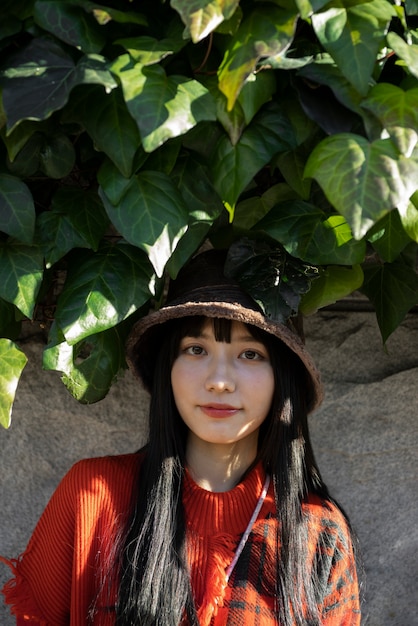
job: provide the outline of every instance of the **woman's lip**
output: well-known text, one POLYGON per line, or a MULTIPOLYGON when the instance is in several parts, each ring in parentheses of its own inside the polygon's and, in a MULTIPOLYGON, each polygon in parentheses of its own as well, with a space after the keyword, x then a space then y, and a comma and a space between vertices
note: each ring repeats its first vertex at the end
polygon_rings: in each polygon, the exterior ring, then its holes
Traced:
POLYGON ((199 405, 202 412, 211 417, 215 417, 219 418, 228 417, 233 415, 239 411, 239 409, 235 407, 229 405, 223 404, 214 404, 212 405, 199 405))

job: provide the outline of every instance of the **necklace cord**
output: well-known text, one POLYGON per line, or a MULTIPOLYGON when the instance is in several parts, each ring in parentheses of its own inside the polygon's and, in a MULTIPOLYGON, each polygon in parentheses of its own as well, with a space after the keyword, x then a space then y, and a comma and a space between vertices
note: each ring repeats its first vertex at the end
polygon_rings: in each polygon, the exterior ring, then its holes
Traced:
POLYGON ((253 526, 258 516, 267 494, 270 483, 270 476, 268 473, 266 477, 262 492, 261 492, 250 520, 245 531, 242 536, 237 548, 233 559, 228 567, 226 571, 226 581, 228 581, 235 566, 244 548, 250 534, 253 526))

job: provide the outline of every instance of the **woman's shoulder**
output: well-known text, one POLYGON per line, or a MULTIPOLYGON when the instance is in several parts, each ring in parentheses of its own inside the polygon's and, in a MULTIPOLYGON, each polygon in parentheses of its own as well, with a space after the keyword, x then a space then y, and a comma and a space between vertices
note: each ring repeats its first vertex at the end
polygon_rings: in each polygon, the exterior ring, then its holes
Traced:
POLYGON ((139 453, 135 453, 119 455, 86 458, 78 461, 70 468, 59 484, 58 491, 62 491, 75 493, 86 492, 96 495, 101 492, 120 489, 125 491, 131 487, 138 474, 143 455, 140 451, 139 453))
POLYGON ((350 533, 348 520, 345 514, 338 504, 332 498, 325 498, 315 494, 310 494, 305 501, 303 505, 303 513, 308 518, 310 525, 316 528, 318 532, 323 532, 346 535, 350 533))

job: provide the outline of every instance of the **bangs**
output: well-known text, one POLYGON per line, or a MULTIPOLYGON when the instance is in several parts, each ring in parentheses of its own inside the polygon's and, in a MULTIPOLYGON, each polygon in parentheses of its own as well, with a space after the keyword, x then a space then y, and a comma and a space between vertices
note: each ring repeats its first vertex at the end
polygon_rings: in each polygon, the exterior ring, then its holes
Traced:
MULTIPOLYGON (((214 335, 217 342, 231 343, 232 324, 234 320, 216 317, 210 318, 203 316, 190 316, 182 319, 180 323, 180 339, 186 336, 197 337, 200 335, 205 324, 210 320, 212 324, 214 335)), ((264 331, 250 324, 245 324, 245 326, 253 338, 267 347, 271 341, 272 337, 264 331)))

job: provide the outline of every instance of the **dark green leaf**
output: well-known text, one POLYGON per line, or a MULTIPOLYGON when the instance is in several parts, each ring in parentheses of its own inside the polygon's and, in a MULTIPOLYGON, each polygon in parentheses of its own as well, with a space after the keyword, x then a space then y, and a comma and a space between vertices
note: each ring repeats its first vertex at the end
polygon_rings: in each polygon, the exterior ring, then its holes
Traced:
POLYGON ((248 77, 254 72, 260 59, 267 57, 277 56, 283 54, 291 44, 294 36, 297 18, 297 12, 288 11, 281 8, 266 4, 262 5, 243 22, 229 45, 218 71, 219 83, 219 88, 227 98, 227 106, 228 110, 232 109, 241 90, 248 77))
POLYGON ((15 17, 11 16, 7 16, 1 19, 0 24, 0 40, 3 40, 14 35, 18 33, 22 30, 22 22, 15 17))
POLYGON ((78 84, 91 83, 101 84, 109 91, 118 85, 110 73, 103 58, 98 56, 82 57, 76 65, 70 56, 65 53, 63 49, 51 40, 35 39, 9 60, 7 68, 2 72, 3 94, 3 103, 7 116, 9 130, 23 119, 38 120, 46 119, 55 111, 62 108, 67 102, 71 90, 78 84))
POLYGON ((18 239, 23 242, 28 244, 32 243, 35 223, 35 208, 31 192, 24 182, 17 178, 9 175, 0 173, 0 231, 18 239))
POLYGON ((39 133, 41 137, 43 133, 47 134, 48 130, 49 122, 23 121, 11 132, 6 134, 3 129, 2 135, 3 140, 7 148, 8 156, 12 163, 16 157, 21 151, 35 133, 39 133))
POLYGON ((66 0, 36 0, 34 10, 34 21, 41 27, 66 43, 78 48, 87 53, 95 53, 100 52, 106 40, 96 20, 85 12, 81 6, 76 6, 80 3, 66 0))
POLYGON ((180 151, 182 147, 182 143, 180 138, 176 138, 168 141, 159 148, 150 154, 146 156, 146 169, 159 171, 168 176, 170 176, 174 167, 175 167, 180 151))
POLYGON ((321 271, 320 276, 313 282, 309 291, 302 296, 299 309, 301 313, 307 316, 313 314, 323 307, 330 305, 349 295, 361 287, 363 280, 363 272, 360 265, 355 265, 352 267, 345 267, 329 265, 321 271))
POLYGON ((405 4, 406 12, 409 15, 418 15, 418 0, 406 0, 405 4))
POLYGON ((143 146, 146 152, 152 152, 170 138, 181 136, 191 129, 200 121, 216 119, 216 104, 208 91, 200 82, 181 76, 167 76, 163 68, 159 65, 143 66, 139 64, 133 65, 126 54, 116 60, 112 67, 113 72, 118 75, 121 81, 127 107, 138 126, 141 136, 143 146))
POLYGON ((378 118, 382 125, 387 131, 400 152, 406 156, 410 156, 418 142, 418 88, 405 91, 395 85, 381 83, 376 85, 371 89, 367 98, 362 102, 362 106, 370 111, 378 118))
POLYGON ((262 106, 271 99, 276 87, 275 77, 273 71, 263 71, 256 74, 252 74, 244 85, 232 110, 228 112, 226 97, 219 91, 217 82, 214 78, 206 83, 217 103, 217 117, 228 134, 232 144, 235 146, 244 130, 250 123, 262 106))
POLYGON ((73 168, 76 157, 74 148, 70 139, 65 134, 55 134, 55 135, 44 139, 43 145, 39 154, 39 164, 40 170, 52 179, 58 179, 63 178, 69 174, 73 168))
POLYGON ((100 88, 94 87, 85 87, 78 90, 76 96, 72 100, 72 110, 66 119, 80 122, 84 126, 94 142, 96 148, 106 153, 125 177, 131 176, 133 169, 133 163, 136 152, 141 143, 139 132, 136 124, 127 110, 126 105, 119 90, 115 90, 105 96, 100 88))
POLYGON ((312 15, 312 24, 319 40, 325 49, 333 57, 342 73, 347 79, 361 94, 365 95, 369 88, 377 54, 387 31, 388 25, 395 12, 391 4, 385 0, 371 0, 367 2, 341 3, 331 3, 322 10, 312 15))
POLYGON ((411 241, 410 237, 408 236, 403 227, 398 210, 393 210, 376 223, 372 229, 368 232, 368 238, 371 242, 373 247, 382 259, 387 262, 393 262, 411 241))
POLYGON ((329 0, 295 0, 295 3, 299 10, 301 14, 302 19, 306 20, 308 18, 314 13, 318 12, 319 10, 327 4, 329 0))
POLYGON ((306 146, 298 146, 297 148, 291 151, 282 153, 277 156, 275 163, 280 170, 285 180, 289 185, 302 198, 307 200, 310 196, 311 184, 311 180, 304 178, 304 172, 307 156, 306 146))
POLYGON ((401 221, 404 229, 408 236, 414 241, 418 244, 418 192, 415 192, 411 198, 411 201, 408 205, 405 210, 400 213, 401 221))
POLYGON ((21 328, 21 320, 18 319, 20 315, 14 306, 4 300, 0 299, 0 337, 8 338, 12 340, 17 340, 19 336, 21 328))
POLYGON ((115 206, 119 204, 132 183, 132 179, 124 177, 112 161, 105 159, 100 168, 98 174, 98 181, 104 193, 110 202, 115 206))
POLYGON ((377 319, 384 344, 412 307, 418 303, 418 275, 414 269, 400 260, 393 263, 387 263, 365 268, 364 275, 364 282, 362 290, 368 297, 375 307, 377 319))
POLYGON ((418 44, 407 43, 398 35, 394 32, 389 32, 387 38, 388 44, 394 51, 398 57, 404 61, 410 73, 416 78, 418 78, 418 44))
POLYGON ((234 243, 229 249, 225 267, 225 275, 237 280, 242 288, 260 305, 266 316, 283 323, 298 312, 301 295, 309 290, 312 280, 318 276, 318 269, 288 255, 283 247, 279 245, 273 247, 266 241, 252 240, 244 238, 234 243))
POLYGON ((9 339, 0 338, 0 425, 7 429, 10 425, 11 421, 12 408, 18 383, 22 372, 27 362, 27 358, 23 352, 13 343, 9 339))
POLYGON ((296 196, 295 192, 285 183, 279 183, 268 189, 265 193, 260 196, 252 197, 247 198, 237 204, 234 217, 234 226, 240 229, 249 230, 255 226, 272 208, 276 204, 283 201, 295 200, 296 196))
POLYGON ((223 136, 219 142, 213 161, 213 170, 214 184, 221 198, 232 206, 236 203, 240 194, 246 187, 255 175, 277 154, 295 146, 295 139, 294 132, 287 118, 277 105, 273 104, 263 109, 256 117, 248 128, 243 133, 237 145, 233 146, 227 136, 223 136))
POLYGON ((239 5, 239 0, 171 0, 171 6, 180 14, 185 25, 192 39, 195 43, 200 41, 206 37, 224 21, 230 19, 239 5))
POLYGON ((85 404, 89 404, 102 400, 107 394, 111 386, 115 381, 120 370, 126 367, 124 346, 126 337, 119 327, 116 327, 88 337, 88 339, 74 345, 68 344, 57 328, 52 329, 50 341, 44 352, 43 361, 43 367, 47 370, 55 370, 63 372, 62 381, 74 398, 85 404))
POLYGON ((400 209, 407 206, 410 196, 417 189, 418 173, 418 163, 399 154, 391 140, 380 140, 370 143, 362 137, 352 134, 339 134, 325 139, 314 149, 307 163, 305 175, 315 178, 321 186, 328 199, 339 212, 347 219, 353 230, 354 238, 361 239, 370 228, 389 211, 396 207, 400 209))
POLYGON ((100 192, 107 213, 111 221, 128 242, 142 249, 148 254, 149 258, 155 269, 157 276, 162 276, 166 264, 187 228, 188 220, 188 211, 185 203, 178 189, 173 183, 169 177, 160 172, 148 171, 142 171, 137 176, 131 179, 130 183, 120 201, 117 205, 113 205, 109 200, 105 190, 100 192))
POLYGON ((223 211, 223 205, 213 188, 207 168, 191 157, 179 160, 172 176, 173 180, 177 185, 186 205, 189 209, 188 229, 179 242, 167 265, 168 274, 175 279, 179 270, 199 247, 204 240, 209 230, 215 221, 223 211))
POLYGON ((103 207, 96 193, 73 187, 61 187, 52 200, 51 210, 40 214, 37 220, 37 235, 43 249, 47 266, 50 267, 71 250, 79 247, 97 250, 99 243, 107 228, 109 221, 103 207))
POLYGON ((314 62, 305 66, 298 71, 298 76, 308 80, 308 85, 312 88, 316 88, 317 84, 329 87, 339 102, 355 113, 362 114, 360 106, 361 100, 361 96, 358 92, 341 72, 338 66, 332 58, 328 54, 324 54, 316 58, 314 62))
POLYGON ((85 338, 113 327, 125 319, 143 305, 155 294, 156 285, 151 266, 143 252, 125 243, 120 243, 114 246, 104 246, 95 253, 85 255, 80 262, 77 258, 70 268, 67 280, 58 301, 55 318, 68 343, 72 345, 85 338))
POLYGON ((144 26, 148 25, 147 19, 144 15, 137 12, 132 12, 125 9, 119 10, 111 7, 98 4, 94 2, 88 2, 88 0, 78 0, 78 3, 87 11, 91 12, 94 16, 96 20, 101 26, 105 26, 109 22, 113 21, 119 24, 127 24, 129 25, 134 24, 144 26))
POLYGON ((158 63, 181 48, 185 43, 183 39, 178 41, 171 39, 156 40, 156 38, 147 36, 133 37, 135 38, 120 39, 115 42, 124 48, 129 54, 135 62, 144 66, 158 63))
POLYGON ((289 254, 313 264, 324 265, 336 264, 351 265, 360 263, 364 260, 365 252, 365 242, 353 240, 349 226, 343 217, 334 215, 327 218, 325 213, 311 204, 298 200, 292 200, 275 205, 271 210, 253 229, 262 230, 282 244, 289 254))
POLYGON ((36 299, 41 285, 43 274, 43 258, 39 248, 36 246, 30 246, 22 244, 13 240, 9 240, 6 242, 0 242, 0 297, 16 306, 26 317, 31 318, 36 303, 36 299))

